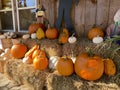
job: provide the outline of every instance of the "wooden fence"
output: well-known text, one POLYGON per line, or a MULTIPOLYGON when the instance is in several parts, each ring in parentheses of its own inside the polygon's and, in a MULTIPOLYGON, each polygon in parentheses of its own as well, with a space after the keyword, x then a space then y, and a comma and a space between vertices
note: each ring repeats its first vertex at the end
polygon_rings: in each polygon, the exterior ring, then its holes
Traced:
MULTIPOLYGON (((97 0, 97 3, 95 4, 92 3, 91 0, 79 0, 79 2, 77 6, 74 4, 73 4, 71 12, 71 17, 73 24, 74 28, 75 26, 75 30, 77 34, 77 35, 82 36, 86 36, 89 29, 94 25, 102 27, 105 31, 106 27, 112 23, 113 23, 113 18, 116 12, 120 7, 120 0, 97 0)), ((58 12, 59 0, 40 0, 40 3, 43 4, 46 9, 46 16, 52 26, 54 26, 54 24, 57 18, 58 12)))

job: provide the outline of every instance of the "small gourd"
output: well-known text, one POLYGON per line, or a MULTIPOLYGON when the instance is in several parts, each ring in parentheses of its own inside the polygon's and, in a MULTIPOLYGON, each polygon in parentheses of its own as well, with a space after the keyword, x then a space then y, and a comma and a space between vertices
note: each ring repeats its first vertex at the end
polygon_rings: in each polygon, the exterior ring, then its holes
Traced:
POLYGON ((30 34, 25 34, 21 37, 24 39, 26 39, 30 38, 30 34))
POLYGON ((69 32, 67 28, 63 28, 63 29, 59 36, 58 40, 60 44, 64 44, 68 42, 69 34, 69 32))
POLYGON ((45 33, 42 28, 40 28, 36 31, 36 35, 37 39, 40 39, 45 38, 45 33))
POLYGON ((96 37, 95 37, 92 39, 93 43, 97 43, 96 44, 104 42, 103 41, 103 37, 98 36, 96 37))
POLYGON ((74 35, 76 34, 74 32, 73 35, 68 38, 68 42, 70 43, 74 43, 78 40, 77 39, 74 35))
POLYGON ((107 75, 111 76, 115 75, 116 71, 116 67, 112 59, 105 59, 104 62, 104 73, 107 75))
POLYGON ((32 33, 31 36, 32 39, 36 39, 36 33, 32 33))

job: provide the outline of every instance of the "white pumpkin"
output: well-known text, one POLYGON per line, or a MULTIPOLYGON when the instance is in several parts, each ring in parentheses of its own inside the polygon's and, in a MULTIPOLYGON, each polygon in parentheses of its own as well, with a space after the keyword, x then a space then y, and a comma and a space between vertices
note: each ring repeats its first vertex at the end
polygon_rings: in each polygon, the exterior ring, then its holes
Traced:
POLYGON ((70 43, 74 43, 78 40, 77 39, 74 35, 76 34, 74 32, 72 36, 68 38, 68 42, 70 43))
POLYGON ((26 39, 30 38, 30 34, 25 34, 21 37, 24 39, 26 39))
POLYGON ((36 39, 36 33, 32 33, 31 36, 32 39, 36 39))
POLYGON ((12 50, 10 48, 6 48, 4 51, 4 52, 10 54, 8 53, 12 53, 10 51, 12 50))
POLYGON ((22 60, 24 64, 25 63, 28 61, 28 57, 24 57, 22 60))
POLYGON ((52 56, 51 58, 50 56, 49 63, 49 68, 52 69, 56 69, 56 65, 59 58, 58 56, 52 56))
POLYGON ((98 43, 102 43, 103 41, 103 37, 102 37, 96 36, 98 37, 95 37, 92 39, 93 43, 98 44, 98 43))
POLYGON ((71 58, 73 62, 74 64, 76 60, 76 57, 71 57, 71 58))

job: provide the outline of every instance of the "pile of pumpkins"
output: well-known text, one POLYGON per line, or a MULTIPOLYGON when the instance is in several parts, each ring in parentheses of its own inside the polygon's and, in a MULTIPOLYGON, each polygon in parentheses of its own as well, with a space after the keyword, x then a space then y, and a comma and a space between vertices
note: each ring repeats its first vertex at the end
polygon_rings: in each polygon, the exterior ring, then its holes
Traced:
POLYGON ((103 30, 99 27, 95 27, 91 28, 88 32, 88 39, 92 41, 93 43, 98 44, 103 42, 104 38, 105 35, 103 30))
POLYGON ((101 57, 95 54, 91 53, 91 51, 90 51, 83 53, 79 54, 76 58, 75 62, 70 58, 66 56, 58 57, 60 58, 56 57, 53 58, 54 62, 49 62, 49 59, 51 59, 46 56, 46 53, 44 49, 43 50, 39 49, 39 45, 36 45, 31 48, 32 49, 27 50, 27 47, 23 44, 16 44, 18 45, 13 45, 11 49, 11 55, 15 58, 19 58, 23 60, 23 63, 33 64, 34 69, 43 70, 47 68, 51 68, 55 67, 54 71, 55 70, 57 70, 59 74, 61 74, 63 76, 69 76, 73 74, 74 72, 81 78, 86 79, 84 80, 89 80, 93 81, 94 80, 98 80, 103 74, 104 72, 107 75, 112 76, 110 75, 115 75, 116 71, 116 66, 112 59, 104 59, 101 57), (20 53, 15 53, 18 52, 20 53), (52 66, 50 67, 48 66, 52 66))
MULTIPOLYGON (((76 57, 75 61, 74 61, 69 57, 66 56, 58 57, 57 56, 48 58, 44 49, 40 49, 39 45, 36 45, 31 48, 32 49, 27 50, 27 46, 19 43, 12 46, 11 51, 11 55, 15 58, 24 60, 23 61, 23 63, 33 64, 34 68, 39 70, 43 70, 49 67, 51 69, 57 70, 59 74, 60 74, 63 76, 69 76, 73 74, 74 72, 81 78, 86 79, 84 80, 89 80, 94 81, 92 80, 97 80, 102 77, 103 73, 104 73, 107 75, 112 76, 110 75, 115 75, 116 71, 116 66, 112 59, 104 59, 101 57, 95 54, 91 53, 91 51, 90 51, 83 53, 82 53, 77 56, 76 57), (18 52, 20 53, 15 53, 18 52)), ((34 28, 34 24, 32 27, 30 26, 29 32, 31 35, 35 33, 37 38, 40 39, 47 37, 47 38, 52 40, 53 39, 57 39, 58 38, 59 40, 60 43, 67 43, 68 41, 73 39, 69 38, 69 33, 67 29, 65 27, 62 31, 62 33, 60 33, 59 38, 58 37, 58 30, 55 28, 50 28, 50 27, 46 30, 40 27, 36 29, 37 25, 34 28)), ((104 35, 103 31, 99 28, 92 28, 88 33, 88 38, 94 42, 95 43, 100 43, 103 41, 104 35)), ((73 43, 76 41, 74 40, 70 42, 73 43)), ((74 37, 73 35, 72 38, 74 37)))
POLYGON ((30 25, 28 29, 29 33, 29 34, 22 35, 24 36, 21 38, 26 39, 27 39, 31 37, 32 39, 36 39, 36 38, 40 40, 44 38, 51 39, 49 40, 58 39, 58 42, 62 44, 68 43, 66 42, 72 43, 76 42, 77 38, 76 40, 76 37, 74 37, 74 33, 70 38, 69 35, 69 30, 68 32, 67 28, 63 28, 60 33, 57 28, 53 27, 49 27, 51 26, 49 24, 47 29, 46 30, 43 24, 39 23, 34 23, 30 25))
POLYGON ((56 65, 56 69, 60 75, 61 74, 63 76, 69 76, 73 74, 74 72, 81 78, 85 80, 89 80, 92 81, 97 80, 101 78, 103 74, 104 73, 109 76, 111 76, 115 75, 116 71, 116 67, 115 64, 112 59, 104 59, 99 56, 94 54, 92 57, 89 53, 86 52, 84 53, 79 54, 76 58, 75 63, 73 63, 72 59, 65 56, 66 57, 61 57, 58 61, 56 65))
POLYGON ((19 44, 21 43, 13 45, 11 49, 11 53, 12 57, 16 58, 17 59, 22 59, 23 61, 23 63, 32 64, 33 64, 34 68, 39 70, 43 70, 43 69, 47 68, 48 64, 48 59, 44 50, 39 49, 39 45, 37 45, 37 44, 32 47, 31 49, 27 50, 27 46, 24 44, 19 44), (20 53, 15 53, 18 52, 20 53))

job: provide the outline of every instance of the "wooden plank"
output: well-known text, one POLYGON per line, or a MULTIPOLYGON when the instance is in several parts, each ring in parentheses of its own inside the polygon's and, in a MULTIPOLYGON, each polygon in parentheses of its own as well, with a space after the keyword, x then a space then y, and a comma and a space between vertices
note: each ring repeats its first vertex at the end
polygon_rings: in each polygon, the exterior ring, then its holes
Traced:
MULTIPOLYGON (((1 20, 1 18, 0 19, 0 31, 2 29, 1 20)), ((1 15, 0 16, 1 17, 1 15)))
POLYGON ((54 25, 56 21, 58 16, 58 12, 59 2, 58 0, 55 0, 54 5, 54 25))
POLYGON ((96 7, 97 5, 92 3, 90 0, 86 0, 86 7, 84 8, 86 8, 85 12, 86 10, 85 15, 85 36, 87 36, 87 34, 90 28, 91 28, 95 25, 96 21, 96 7))
POLYGON ((75 20, 75 4, 74 2, 71 8, 70 18, 71 16, 70 20, 71 18, 71 22, 74 28, 75 24, 74 26, 75 20))
MULTIPOLYGON (((1 13, 0 16, 0 31, 2 29, 1 22, 1 13)), ((2 8, 2 0, 0 0, 0 11, 2 8)))
POLYGON ((105 30, 107 26, 109 17, 109 5, 110 1, 109 3, 110 0, 98 0, 97 5, 97 9, 96 22, 96 26, 98 26, 104 29, 105 30))
POLYGON ((50 24, 53 28, 54 25, 55 19, 55 12, 54 14, 55 10, 54 8, 55 4, 55 1, 53 0, 46 0, 48 1, 44 0, 41 0, 41 4, 43 4, 46 10, 45 13, 46 11, 46 17, 50 23, 50 24))
POLYGON ((75 25, 76 33, 78 37, 83 37, 85 32, 85 0, 80 0, 78 6, 75 7, 75 25))

